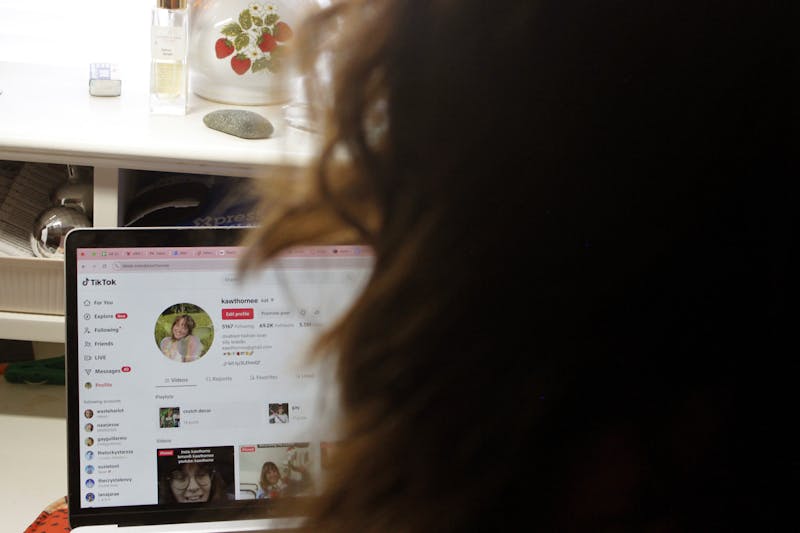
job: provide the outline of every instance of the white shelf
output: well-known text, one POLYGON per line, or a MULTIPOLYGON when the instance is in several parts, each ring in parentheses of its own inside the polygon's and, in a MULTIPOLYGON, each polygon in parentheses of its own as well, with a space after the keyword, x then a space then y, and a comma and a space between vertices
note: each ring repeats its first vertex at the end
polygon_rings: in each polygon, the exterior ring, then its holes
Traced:
MULTIPOLYGON (((0 63, 0 159, 63 164, 89 165, 95 167, 94 226, 114 227, 119 224, 120 169, 195 173, 267 179, 271 173, 305 165, 309 162, 315 137, 308 133, 288 126, 283 118, 281 106, 236 106, 212 102, 193 95, 189 98, 189 112, 185 117, 151 115, 148 110, 148 80, 123 77, 121 97, 94 97, 88 94, 88 64, 85 68, 6 62, 0 63), (247 140, 209 129, 202 123, 203 116, 211 111, 225 108, 239 108, 257 112, 272 122, 276 130, 269 139, 247 140)), ((0 338, 54 342, 63 342, 63 317, 22 313, 0 312, 0 338)))
POLYGON ((64 343, 65 328, 64 317, 59 315, 52 315, 8 312, 0 311, 0 338, 5 339, 25 340, 60 343, 64 343))
POLYGON ((146 80, 123 79, 121 97, 93 97, 88 94, 88 69, 0 62, 0 158, 57 163, 88 164, 101 167, 190 172, 255 177, 270 167, 295 166, 307 163, 311 150, 312 136, 287 125, 283 119, 281 106, 252 106, 242 107, 216 103, 191 95, 189 101, 189 113, 185 116, 151 116, 148 110, 148 85, 146 80), (217 109, 238 107, 260 113, 273 123, 276 132, 269 139, 249 140, 239 138, 207 128, 202 121, 204 114, 217 109))

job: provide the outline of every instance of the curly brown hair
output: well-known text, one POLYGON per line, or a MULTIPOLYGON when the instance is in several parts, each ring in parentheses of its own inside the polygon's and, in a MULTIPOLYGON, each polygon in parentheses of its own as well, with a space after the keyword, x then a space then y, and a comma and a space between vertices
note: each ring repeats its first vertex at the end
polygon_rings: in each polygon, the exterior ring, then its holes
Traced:
POLYGON ((175 326, 180 321, 182 320, 188 331, 188 334, 192 334, 193 331, 196 326, 196 322, 190 315, 186 314, 181 314, 174 319, 170 328, 170 335, 173 335, 173 330, 175 326))
POLYGON ((741 349, 764 354, 764 342, 776 340, 774 316, 779 318, 786 271, 781 252, 762 259, 777 235, 791 227, 788 195, 772 193, 786 177, 785 131, 778 123, 786 96, 778 79, 784 39, 770 6, 662 2, 457 1, 358 0, 338 2, 309 18, 298 37, 321 132, 318 158, 303 176, 264 180, 264 223, 252 236, 246 267, 268 260, 291 245, 314 243, 365 243, 376 251, 372 277, 349 311, 320 338, 317 354, 334 353, 343 409, 342 439, 322 494, 309 511, 310 530, 345 532, 507 530, 521 522, 534 531, 641 530, 651 526, 717 530, 734 520, 775 510, 781 498, 739 490, 762 474, 738 463, 750 424, 767 432, 766 426, 740 398, 752 369, 734 365, 727 355, 741 349), (737 469, 737 483, 724 473, 737 469))

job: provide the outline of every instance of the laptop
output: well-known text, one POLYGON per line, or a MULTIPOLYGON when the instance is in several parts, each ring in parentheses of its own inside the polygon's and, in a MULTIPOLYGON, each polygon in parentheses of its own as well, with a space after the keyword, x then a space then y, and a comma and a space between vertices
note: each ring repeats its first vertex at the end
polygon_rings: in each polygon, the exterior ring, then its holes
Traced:
POLYGON ((65 240, 66 329, 69 516, 74 533, 179 531, 184 532, 270 531, 293 530, 304 520, 293 512, 297 504, 314 497, 336 439, 330 428, 336 405, 330 372, 320 363, 310 364, 305 357, 316 336, 339 317, 356 298, 371 272, 373 256, 364 246, 313 246, 293 248, 266 266, 245 276, 236 273, 248 227, 178 227, 174 228, 84 228, 71 231, 65 240))

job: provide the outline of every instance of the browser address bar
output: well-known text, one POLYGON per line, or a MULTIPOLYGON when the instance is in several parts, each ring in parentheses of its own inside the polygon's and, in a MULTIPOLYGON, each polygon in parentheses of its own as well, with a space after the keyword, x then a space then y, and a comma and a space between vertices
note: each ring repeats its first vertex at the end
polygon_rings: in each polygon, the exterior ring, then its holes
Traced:
POLYGON ((231 270, 236 268, 237 264, 237 260, 216 259, 214 260, 191 260, 169 261, 143 261, 121 262, 114 262, 111 266, 114 271, 122 272, 135 271, 165 270, 180 271, 213 270, 231 270))

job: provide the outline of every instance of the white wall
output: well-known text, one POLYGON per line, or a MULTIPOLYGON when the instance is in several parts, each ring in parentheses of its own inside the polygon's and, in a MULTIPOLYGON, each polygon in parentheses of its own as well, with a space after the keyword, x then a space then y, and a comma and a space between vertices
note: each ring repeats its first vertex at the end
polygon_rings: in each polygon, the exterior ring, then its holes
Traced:
POLYGON ((120 64, 123 79, 127 76, 147 76, 149 71, 149 48, 150 14, 156 0, 0 0, 0 61, 85 67, 88 75, 88 64, 94 62, 111 62, 120 64))

